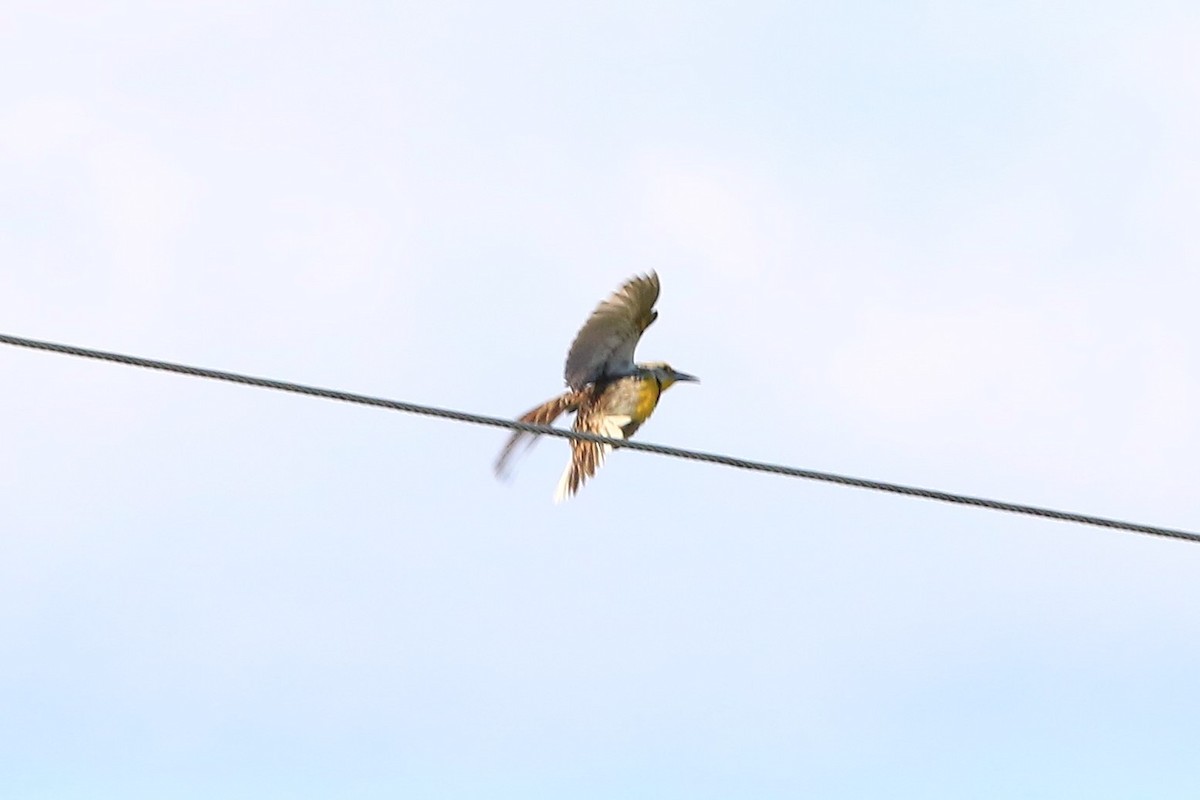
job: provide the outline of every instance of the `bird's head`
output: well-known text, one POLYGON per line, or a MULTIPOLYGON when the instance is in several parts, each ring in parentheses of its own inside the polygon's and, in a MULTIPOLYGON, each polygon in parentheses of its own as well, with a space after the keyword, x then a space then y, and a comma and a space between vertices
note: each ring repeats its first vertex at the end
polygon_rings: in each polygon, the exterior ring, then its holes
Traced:
POLYGON ((653 362, 640 365, 643 368, 648 370, 654 374, 664 390, 677 382, 699 382, 698 378, 692 375, 678 371, 665 362, 653 362))

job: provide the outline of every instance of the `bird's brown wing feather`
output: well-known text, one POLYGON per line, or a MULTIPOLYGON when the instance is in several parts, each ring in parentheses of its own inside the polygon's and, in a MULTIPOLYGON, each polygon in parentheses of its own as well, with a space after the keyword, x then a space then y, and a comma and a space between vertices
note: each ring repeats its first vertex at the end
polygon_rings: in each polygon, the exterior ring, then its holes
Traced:
POLYGON ((576 391, 605 376, 624 374, 632 371, 634 352, 641 335, 658 316, 653 307, 658 298, 660 287, 658 276, 652 273, 631 279, 598 306, 576 336, 566 360, 564 375, 567 385, 576 391))
MULTIPOLYGON (((556 489, 555 498, 556 502, 561 502, 575 495, 588 479, 592 477, 603 463, 606 455, 611 450, 611 446, 583 440, 571 440, 571 458, 556 489)), ((600 431, 591 430, 587 432, 600 433, 600 431)), ((576 429, 583 430, 577 424, 576 429)))
MULTIPOLYGON (((580 398, 577 392, 567 392, 527 412, 519 418, 520 422, 539 425, 551 425, 563 412, 576 411, 580 398)), ((537 434, 523 431, 516 431, 511 436, 500 453, 495 464, 496 477, 507 477, 510 461, 518 444, 525 440, 527 448, 536 442, 537 434)))
MULTIPOLYGON (((612 445, 576 439, 572 439, 571 443, 571 458, 561 478, 555 493, 556 502, 564 501, 574 495, 599 469, 612 449, 612 445)), ((590 402, 598 390, 594 385, 579 393, 581 399, 574 425, 574 430, 620 439, 628 438, 638 427, 628 416, 612 414, 595 402, 590 402)))

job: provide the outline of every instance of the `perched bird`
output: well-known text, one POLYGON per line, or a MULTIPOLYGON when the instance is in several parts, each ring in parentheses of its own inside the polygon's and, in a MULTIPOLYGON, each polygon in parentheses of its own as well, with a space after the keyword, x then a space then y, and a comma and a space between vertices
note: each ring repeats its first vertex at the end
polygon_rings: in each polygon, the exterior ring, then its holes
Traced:
MULTIPOLYGON (((633 359, 635 348, 644 331, 659 316, 653 307, 659 295, 660 287, 658 276, 652 272, 648 275, 634 277, 598 306, 576 336, 566 359, 564 377, 569 390, 519 417, 522 423, 550 425, 563 413, 575 413, 574 430, 619 439, 629 438, 653 412, 663 391, 679 381, 698 381, 695 377, 675 370, 665 362, 635 363, 633 359)), ((612 447, 598 443, 572 439, 571 458, 556 489, 555 501, 560 502, 575 494, 602 464, 612 447)), ((496 474, 502 476, 517 444, 525 440, 531 445, 536 439, 536 434, 518 431, 512 435, 496 460, 496 474)))

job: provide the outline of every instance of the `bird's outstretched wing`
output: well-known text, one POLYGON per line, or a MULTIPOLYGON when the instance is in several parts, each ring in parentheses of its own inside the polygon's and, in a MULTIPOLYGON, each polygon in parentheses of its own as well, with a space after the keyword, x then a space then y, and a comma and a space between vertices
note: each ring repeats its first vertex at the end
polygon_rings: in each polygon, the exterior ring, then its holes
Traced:
POLYGON ((564 375, 567 385, 575 391, 607 375, 628 374, 634 369, 634 351, 643 332, 658 317, 653 308, 660 291, 658 275, 652 273, 630 279, 610 297, 598 306, 576 336, 566 360, 564 375))

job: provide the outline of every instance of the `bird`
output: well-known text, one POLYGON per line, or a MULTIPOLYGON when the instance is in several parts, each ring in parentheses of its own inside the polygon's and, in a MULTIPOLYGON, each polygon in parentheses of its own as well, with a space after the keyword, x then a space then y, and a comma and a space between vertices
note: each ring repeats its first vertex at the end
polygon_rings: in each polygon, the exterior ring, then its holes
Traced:
MULTIPOLYGON (((677 382, 699 382, 695 376, 675 370, 665 362, 634 363, 634 351, 643 333, 659 316, 653 308, 660 294, 660 280, 655 272, 629 278, 618 290, 598 305, 577 334, 569 350, 563 370, 567 391, 519 416, 519 422, 548 426, 565 413, 574 413, 573 430, 618 439, 629 439, 652 414, 664 392, 677 382)), ((579 439, 570 440, 571 457, 555 490, 555 503, 573 497, 603 463, 613 446, 579 439)), ((511 436, 495 461, 496 477, 504 477, 517 445, 524 441, 531 446, 539 435, 519 430, 511 436)))

